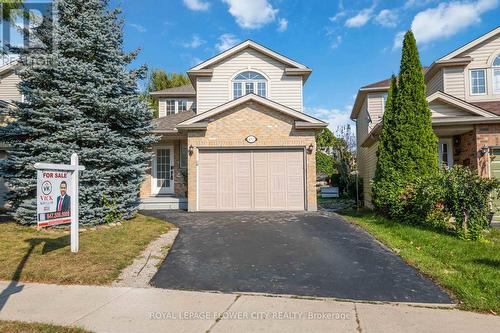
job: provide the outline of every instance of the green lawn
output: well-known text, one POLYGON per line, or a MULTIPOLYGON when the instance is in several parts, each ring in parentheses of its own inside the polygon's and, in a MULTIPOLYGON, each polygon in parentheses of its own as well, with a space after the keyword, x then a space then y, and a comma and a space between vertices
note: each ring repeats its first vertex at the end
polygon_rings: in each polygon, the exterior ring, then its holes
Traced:
POLYGON ((492 230, 485 233, 485 240, 476 242, 460 240, 450 235, 409 225, 399 224, 376 215, 369 211, 358 212, 346 211, 341 214, 366 230, 379 240, 384 243, 407 262, 427 275, 453 294, 459 303, 460 309, 500 313, 500 230, 492 230))
POLYGON ((31 227, 21 226, 11 222, 0 223, 0 280, 16 280, 20 281, 65 284, 109 284, 119 276, 121 270, 132 263, 133 259, 140 254, 149 242, 171 229, 173 225, 158 219, 139 215, 133 218, 109 229, 99 228, 95 231, 89 230, 80 233, 80 251, 76 254, 70 253, 70 236, 68 231, 58 230, 39 231, 31 227))
POLYGON ((0 332, 5 333, 91 333, 90 331, 79 328, 73 327, 56 326, 56 325, 37 323, 31 323, 16 321, 6 321, 0 320, 0 332))

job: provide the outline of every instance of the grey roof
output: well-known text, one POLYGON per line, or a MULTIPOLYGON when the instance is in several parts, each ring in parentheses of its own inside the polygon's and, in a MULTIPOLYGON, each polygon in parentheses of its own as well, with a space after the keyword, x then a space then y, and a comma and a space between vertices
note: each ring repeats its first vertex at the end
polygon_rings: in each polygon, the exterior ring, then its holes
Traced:
POLYGON ((170 96, 174 97, 179 96, 179 97, 184 96, 195 96, 196 92, 194 88, 191 84, 181 86, 153 92, 150 93, 150 95, 155 96, 170 96))
POLYGON ((172 132, 176 131, 176 125, 195 116, 197 114, 193 111, 183 111, 178 113, 154 119, 153 122, 154 129, 152 130, 155 132, 172 132))

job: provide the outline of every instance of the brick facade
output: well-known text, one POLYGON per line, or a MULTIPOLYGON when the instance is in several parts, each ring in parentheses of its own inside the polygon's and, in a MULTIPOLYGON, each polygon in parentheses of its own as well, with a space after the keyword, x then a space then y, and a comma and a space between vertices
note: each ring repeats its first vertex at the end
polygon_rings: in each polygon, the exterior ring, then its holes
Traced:
MULTIPOLYGON (((315 130, 295 130, 294 125, 294 119, 287 115, 256 103, 249 103, 238 106, 231 110, 216 115, 210 119, 207 129, 202 131, 196 131, 192 130, 188 132, 188 146, 192 146, 195 150, 188 157, 188 211, 195 211, 197 206, 197 168, 198 148, 209 147, 219 147, 223 148, 234 147, 301 147, 306 148, 311 145, 315 146, 315 130), (258 139, 252 145, 244 140, 250 135, 254 135, 258 139)), ((306 154, 307 176, 306 182, 307 192, 307 210, 313 211, 317 209, 315 184, 316 178, 315 151, 306 154)))
POLYGON ((454 138, 454 163, 468 166, 478 171, 479 175, 486 178, 490 176, 489 163, 489 154, 481 155, 481 150, 483 146, 489 147, 492 146, 500 146, 500 124, 485 124, 483 125, 475 125, 473 130, 454 138))

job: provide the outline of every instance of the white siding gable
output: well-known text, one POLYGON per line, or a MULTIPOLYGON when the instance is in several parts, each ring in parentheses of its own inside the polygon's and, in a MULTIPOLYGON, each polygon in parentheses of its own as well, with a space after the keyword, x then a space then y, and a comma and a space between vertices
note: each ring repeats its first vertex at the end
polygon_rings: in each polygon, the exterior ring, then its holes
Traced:
POLYGON ((301 76, 287 76, 284 74, 286 65, 258 51, 251 48, 246 48, 240 52, 217 63, 208 67, 214 70, 212 77, 197 77, 197 113, 202 113, 227 102, 232 100, 232 80, 236 74, 242 71, 251 70, 256 71, 264 75, 267 79, 267 98, 274 101, 299 111, 303 111, 302 94, 302 90, 303 84, 301 76))
POLYGON ((482 42, 468 50, 456 56, 459 57, 464 57, 468 56, 472 58, 472 62, 466 67, 463 75, 464 97, 456 96, 464 99, 468 101, 483 101, 500 100, 500 94, 493 94, 493 75, 492 62, 495 56, 500 55, 500 34, 498 34, 482 42), (486 73, 487 93, 483 95, 472 95, 470 87, 470 69, 486 69, 486 73))

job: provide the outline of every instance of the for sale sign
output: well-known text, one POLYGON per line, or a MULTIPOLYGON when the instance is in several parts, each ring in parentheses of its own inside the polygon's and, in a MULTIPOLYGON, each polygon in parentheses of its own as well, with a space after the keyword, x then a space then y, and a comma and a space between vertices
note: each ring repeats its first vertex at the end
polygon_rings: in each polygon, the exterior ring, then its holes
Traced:
POLYGON ((71 193, 71 172, 62 170, 37 170, 37 204, 38 226, 42 227, 62 224, 71 223, 71 201, 72 199, 69 193, 71 193))

